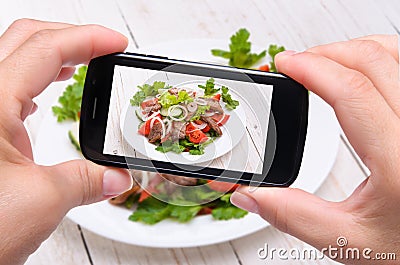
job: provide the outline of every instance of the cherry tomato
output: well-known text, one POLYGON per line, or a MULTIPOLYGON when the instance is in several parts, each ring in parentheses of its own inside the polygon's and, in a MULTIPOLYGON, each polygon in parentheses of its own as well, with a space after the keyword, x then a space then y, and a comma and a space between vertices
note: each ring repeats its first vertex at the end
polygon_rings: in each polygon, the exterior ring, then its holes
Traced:
POLYGON ((201 130, 205 133, 207 133, 210 129, 210 128, 208 124, 201 120, 195 120, 194 122, 199 125, 203 125, 204 123, 207 125, 201 130))
POLYGON ((196 127, 191 123, 189 123, 186 128, 186 134, 189 138, 189 141, 196 144, 207 142, 208 138, 201 130, 196 127))
POLYGON ((201 130, 197 129, 197 130, 190 132, 188 136, 189 136, 189 141, 196 144, 207 142, 208 138, 201 130))
MULTIPOLYGON (((150 129, 151 121, 156 117, 157 117, 161 119, 161 115, 159 114, 158 114, 153 118, 148 120, 142 124, 138 131, 139 134, 146 136, 148 136, 150 132, 151 128, 150 129)), ((153 125, 159 122, 159 120, 155 120, 153 124, 153 125)))
POLYGON ((141 193, 138 201, 139 203, 151 196, 152 194, 156 194, 160 192, 156 189, 152 187, 148 187, 145 189, 143 189, 141 193))
POLYGON ((228 121, 230 117, 230 115, 226 114, 225 115, 223 118, 223 114, 214 114, 212 117, 212 118, 215 122, 219 122, 218 124, 219 126, 223 126, 228 121))
POLYGON ((221 94, 217 94, 213 96, 213 98, 219 101, 221 97, 221 94))
POLYGON ((234 191, 241 185, 232 183, 217 181, 213 180, 207 180, 208 184, 207 185, 213 190, 224 193, 234 191))
POLYGON ((269 72, 270 70, 270 68, 268 64, 264 65, 261 65, 258 69, 258 70, 263 71, 269 72))

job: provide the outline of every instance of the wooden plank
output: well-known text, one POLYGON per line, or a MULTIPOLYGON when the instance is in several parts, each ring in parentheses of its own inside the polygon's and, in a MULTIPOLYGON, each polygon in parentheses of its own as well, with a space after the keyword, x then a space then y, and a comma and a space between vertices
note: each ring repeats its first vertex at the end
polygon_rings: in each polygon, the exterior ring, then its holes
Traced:
MULTIPOLYGON (((377 3, 379 2, 368 0, 355 0, 347 1, 340 0, 336 1, 321 1, 321 4, 326 11, 327 14, 334 19, 337 27, 345 34, 348 39, 373 34, 394 34, 396 31, 391 22, 382 10, 382 8, 388 9, 397 6, 396 1, 388 0, 377 3)), ((397 19, 392 21, 399 21, 397 19)))
POLYGON ((400 15, 399 17, 400 9, 400 3, 399 1, 387 0, 383 0, 378 3, 374 2, 375 5, 379 5, 379 9, 381 9, 383 13, 389 22, 394 28, 399 35, 400 33, 400 15))
POLYGON ((45 242, 43 242, 39 249, 32 255, 31 255, 26 263, 28 265, 42 265, 55 264, 64 265, 77 264, 90 264, 81 236, 81 234, 76 224, 66 218, 61 223, 57 228, 45 242))
POLYGON ((104 265, 113 264, 139 264, 143 265, 164 264, 186 264, 185 262, 187 258, 175 253, 175 250, 169 249, 153 248, 149 248, 125 244, 104 238, 84 229, 86 241, 92 257, 93 263, 97 265, 106 264, 104 265))
POLYGON ((143 265, 164 264, 191 264, 196 265, 200 264, 209 265, 213 264, 217 265, 230 264, 239 264, 239 263, 229 243, 225 243, 204 247, 167 249, 159 248, 149 248, 125 244, 104 238, 84 229, 86 242, 93 260, 93 264, 99 265, 118 264, 139 264, 143 265))

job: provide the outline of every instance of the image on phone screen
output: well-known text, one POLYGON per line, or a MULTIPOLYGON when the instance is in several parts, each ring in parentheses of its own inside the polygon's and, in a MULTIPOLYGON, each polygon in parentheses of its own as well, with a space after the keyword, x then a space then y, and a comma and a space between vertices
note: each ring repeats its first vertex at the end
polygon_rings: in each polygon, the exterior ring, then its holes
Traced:
POLYGON ((199 76, 168 71, 161 71, 115 65, 114 70, 109 110, 107 121, 103 153, 109 155, 122 156, 132 158, 140 158, 183 165, 222 169, 259 174, 263 172, 265 149, 270 111, 273 86, 242 81, 219 78, 211 76, 199 76))

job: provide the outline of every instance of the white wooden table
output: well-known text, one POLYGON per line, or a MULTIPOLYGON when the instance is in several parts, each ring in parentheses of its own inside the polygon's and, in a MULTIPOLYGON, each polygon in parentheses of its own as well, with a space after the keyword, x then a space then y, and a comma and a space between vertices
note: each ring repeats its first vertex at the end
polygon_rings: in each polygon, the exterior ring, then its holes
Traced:
MULTIPOLYGON (((395 34, 400 32, 400 1, 396 0, 295 0, 211 1, 198 1, 112 0, 77 0, 73 1, 47 0, 14 0, 2 4, 0 20, 0 32, 4 31, 13 20, 24 17, 75 23, 98 23, 117 30, 128 36, 130 40, 129 50, 171 40, 200 38, 226 39, 242 26, 250 30, 252 43, 266 47, 271 43, 284 44, 288 49, 301 50, 314 45, 370 34, 379 33, 395 34)), ((296 264, 335 264, 327 259, 316 261, 271 261, 258 259, 257 250, 267 242, 270 246, 289 249, 295 247, 301 249, 308 245, 271 227, 237 240, 205 247, 170 249, 161 249, 147 248, 123 244, 96 235, 65 219, 58 228, 36 253, 31 256, 26 264, 215 264, 296 264)), ((342 139, 336 161, 328 177, 316 194, 326 199, 337 201, 346 198, 360 182, 365 178, 366 174, 353 155, 346 142, 342 139)), ((29 119, 28 124, 33 140, 42 118, 61 92, 66 83, 56 83, 35 100, 39 106, 39 111, 29 119)))

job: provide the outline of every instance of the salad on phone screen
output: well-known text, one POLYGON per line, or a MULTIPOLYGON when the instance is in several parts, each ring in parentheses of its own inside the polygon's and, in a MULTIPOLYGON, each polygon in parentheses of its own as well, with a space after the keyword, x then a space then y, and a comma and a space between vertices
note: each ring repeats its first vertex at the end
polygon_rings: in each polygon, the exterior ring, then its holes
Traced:
POLYGON ((204 85, 198 85, 197 89, 190 88, 182 86, 172 87, 161 81, 155 81, 152 85, 146 84, 142 86, 138 86, 139 90, 135 94, 130 101, 131 106, 137 106, 136 115, 140 122, 138 129, 138 133, 148 139, 148 142, 154 144, 157 151, 165 153, 170 152, 180 153, 187 152, 191 155, 200 155, 204 154, 204 147, 214 142, 212 141, 219 137, 223 137, 223 133, 221 129, 229 120, 230 116, 227 112, 235 109, 240 103, 236 100, 232 98, 228 87, 215 85, 213 78, 209 78, 204 85))

